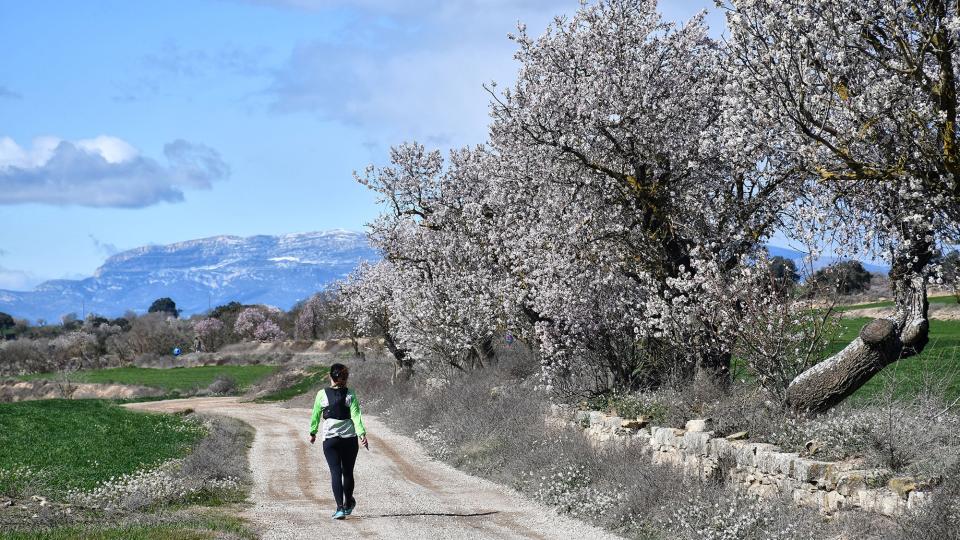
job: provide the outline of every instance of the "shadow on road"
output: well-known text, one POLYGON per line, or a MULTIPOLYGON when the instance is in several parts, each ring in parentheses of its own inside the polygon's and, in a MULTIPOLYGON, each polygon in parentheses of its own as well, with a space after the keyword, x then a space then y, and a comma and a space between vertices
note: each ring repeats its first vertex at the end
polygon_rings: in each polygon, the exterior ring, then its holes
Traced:
POLYGON ((404 513, 388 514, 374 515, 356 516, 361 519, 366 519, 392 517, 434 516, 447 517, 472 517, 493 515, 499 513, 498 511, 491 511, 487 512, 467 513, 447 513, 433 512, 411 513, 404 513))

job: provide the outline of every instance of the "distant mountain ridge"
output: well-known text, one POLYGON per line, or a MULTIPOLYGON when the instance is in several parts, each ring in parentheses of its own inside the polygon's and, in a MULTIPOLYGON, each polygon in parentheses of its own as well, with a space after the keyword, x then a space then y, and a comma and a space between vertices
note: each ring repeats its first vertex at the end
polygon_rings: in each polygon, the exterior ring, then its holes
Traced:
POLYGON ((342 230, 270 236, 262 235, 249 237, 219 236, 164 245, 149 245, 118 253, 108 258, 92 277, 80 280, 53 280, 42 283, 33 290, 25 292, 0 290, 0 311, 31 320, 42 318, 54 323, 65 313, 95 313, 110 317, 120 315, 129 309, 142 313, 158 297, 171 297, 187 316, 230 301, 271 304, 285 309, 349 274, 361 261, 375 261, 380 257, 368 244, 364 233, 342 230))
MULTIPOLYGON (((376 261, 380 256, 369 246, 364 233, 342 230, 270 236, 262 235, 249 237, 219 236, 164 245, 149 245, 121 252, 109 257, 93 276, 80 280, 49 280, 26 292, 0 290, 0 311, 33 321, 42 318, 54 324, 66 313, 95 313, 110 317, 118 316, 129 310, 144 312, 156 298, 171 297, 186 316, 232 301, 269 304, 285 309, 349 274, 361 261, 376 261)), ((787 248, 767 246, 771 254, 795 260, 799 269, 806 254, 787 248)), ((870 272, 887 272, 887 267, 870 264, 863 264, 870 272)), ((828 265, 835 260, 824 257, 814 263, 815 269, 828 265)))

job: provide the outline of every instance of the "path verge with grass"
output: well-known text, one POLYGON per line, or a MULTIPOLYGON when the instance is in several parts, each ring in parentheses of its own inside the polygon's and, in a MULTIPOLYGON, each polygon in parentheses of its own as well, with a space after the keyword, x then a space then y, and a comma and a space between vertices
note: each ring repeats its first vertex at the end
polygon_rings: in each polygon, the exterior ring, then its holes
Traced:
POLYGON ((151 414, 131 410, 106 400, 49 400, 0 404, 0 522, 0 539, 121 538, 179 539, 184 538, 253 538, 242 519, 236 517, 237 504, 246 500, 249 477, 247 450, 254 436, 249 426, 235 419, 196 415, 188 411, 181 415, 151 414))
POLYGON ((0 474, 0 494, 14 497, 28 490, 55 498, 70 489, 89 489, 104 481, 140 470, 183 455, 206 433, 201 424, 173 415, 150 415, 128 410, 115 404, 99 400, 44 400, 0 405, 0 474))

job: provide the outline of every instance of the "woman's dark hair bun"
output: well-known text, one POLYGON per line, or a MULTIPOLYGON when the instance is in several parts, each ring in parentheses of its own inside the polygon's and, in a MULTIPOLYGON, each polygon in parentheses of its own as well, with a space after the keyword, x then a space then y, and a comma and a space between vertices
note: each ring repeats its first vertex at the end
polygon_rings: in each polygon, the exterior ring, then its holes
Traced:
POLYGON ((330 368, 330 377, 335 381, 340 382, 346 380, 349 374, 349 370, 347 366, 339 363, 334 363, 330 368))

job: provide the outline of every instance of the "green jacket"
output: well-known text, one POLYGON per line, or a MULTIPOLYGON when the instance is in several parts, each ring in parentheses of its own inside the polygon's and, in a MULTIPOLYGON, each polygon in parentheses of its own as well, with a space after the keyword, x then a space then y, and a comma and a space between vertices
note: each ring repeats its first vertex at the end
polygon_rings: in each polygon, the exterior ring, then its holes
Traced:
POLYGON ((316 435, 322 429, 322 438, 364 436, 366 432, 363 423, 359 401, 353 388, 348 390, 347 401, 350 411, 351 419, 339 420, 330 418, 322 419, 322 409, 328 405, 325 391, 321 389, 316 396, 311 418, 310 435, 316 435))

